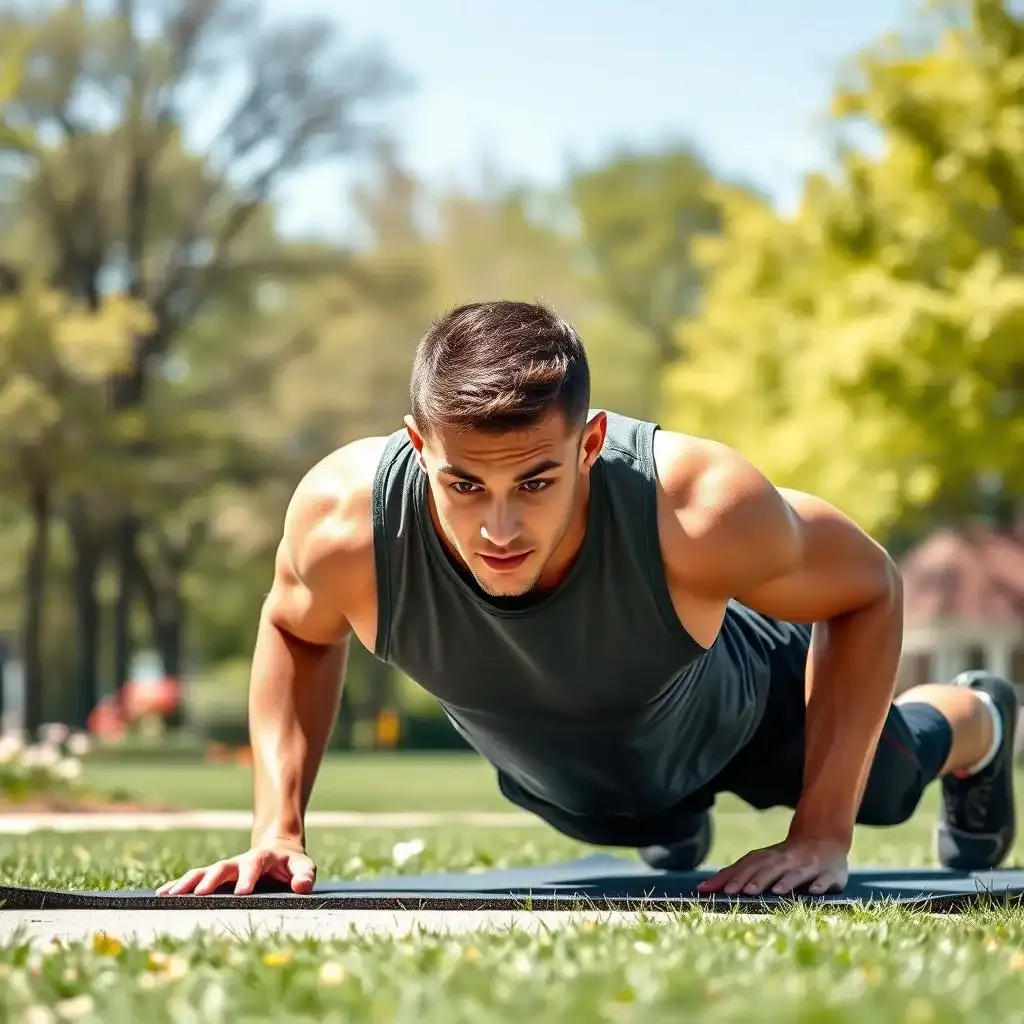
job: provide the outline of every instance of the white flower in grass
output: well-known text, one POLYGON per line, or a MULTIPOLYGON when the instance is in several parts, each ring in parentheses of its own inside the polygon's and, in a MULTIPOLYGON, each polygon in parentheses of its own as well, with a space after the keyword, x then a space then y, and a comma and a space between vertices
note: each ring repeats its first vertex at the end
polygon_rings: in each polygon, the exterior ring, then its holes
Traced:
POLYGON ((409 841, 396 843, 393 847, 392 852, 392 859, 396 866, 400 866, 421 853, 425 848, 425 842, 421 839, 417 838, 409 841))
POLYGON ((62 759, 61 751, 51 744, 41 743, 27 746, 22 753, 21 761, 26 767, 35 768, 51 769, 56 767, 62 759))
POLYGON ((69 754, 79 758, 88 754, 91 750, 92 742, 88 734, 81 732, 75 732, 67 740, 66 746, 69 754))
POLYGON ((94 1009, 94 1002, 92 996, 88 994, 83 994, 57 1002, 54 1007, 58 1015, 66 1020, 74 1020, 83 1018, 92 1014, 94 1009))
POLYGON ((24 745, 20 737, 13 733, 8 733, 0 736, 0 764, 7 764, 17 760, 24 749, 24 745))
POLYGON ((54 1012, 48 1007, 41 1005, 34 1005, 27 1008, 21 1017, 17 1018, 17 1024, 55 1024, 57 1018, 54 1012))
POLYGON ((59 746, 65 742, 70 736, 70 729, 65 724, 59 723, 48 723, 41 726, 38 731, 39 739, 45 744, 59 746))
POLYGON ((62 759, 55 767, 54 771, 58 778, 67 782, 73 782, 79 780, 82 774, 82 764, 78 759, 71 757, 67 757, 62 759))

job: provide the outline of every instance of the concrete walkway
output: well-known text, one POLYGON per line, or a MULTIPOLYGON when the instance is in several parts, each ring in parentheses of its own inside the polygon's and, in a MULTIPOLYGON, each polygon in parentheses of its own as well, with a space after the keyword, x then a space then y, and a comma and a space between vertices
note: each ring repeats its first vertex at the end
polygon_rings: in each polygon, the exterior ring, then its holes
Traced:
MULTIPOLYGON (((407 936, 413 934, 459 934, 500 929, 533 932, 592 921, 597 924, 636 922, 638 915, 627 912, 436 911, 306 911, 268 910, 257 913, 243 910, 203 910, 139 911, 97 910, 11 911, 0 911, 0 946, 16 941, 43 947, 56 939, 64 943, 88 941, 99 932, 125 943, 149 944, 161 936, 184 940, 198 933, 237 940, 278 935, 326 940, 357 935, 407 936)), ((646 913, 644 920, 670 919, 673 915, 662 913, 646 913)))
MULTIPOLYGON (((250 830, 252 817, 249 811, 188 811, 184 812, 66 813, 36 813, 0 814, 0 835, 24 835, 39 831, 72 832, 110 832, 208 830, 250 830)), ((515 828, 544 826, 541 820, 522 812, 381 812, 311 812, 305 817, 308 828, 426 828, 455 825, 476 827, 515 828)))

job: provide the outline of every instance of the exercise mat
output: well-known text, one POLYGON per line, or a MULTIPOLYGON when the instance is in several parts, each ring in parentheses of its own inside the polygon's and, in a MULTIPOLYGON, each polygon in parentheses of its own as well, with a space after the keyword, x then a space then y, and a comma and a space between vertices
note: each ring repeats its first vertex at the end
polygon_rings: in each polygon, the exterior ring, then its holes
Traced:
POLYGON ((1024 869, 960 873, 937 869, 863 868, 852 870, 844 892, 829 894, 698 895, 695 885, 714 874, 712 869, 681 873, 653 870, 638 860, 601 854, 548 865, 459 873, 390 876, 354 881, 321 878, 310 895, 297 895, 280 886, 263 886, 254 894, 238 896, 228 887, 215 895, 156 896, 152 890, 56 890, 0 885, 0 910, 110 909, 127 910, 223 909, 453 910, 682 910, 697 905, 714 910, 766 911, 794 901, 836 907, 882 902, 895 903, 926 912, 959 913, 973 907, 1024 901, 1024 869))

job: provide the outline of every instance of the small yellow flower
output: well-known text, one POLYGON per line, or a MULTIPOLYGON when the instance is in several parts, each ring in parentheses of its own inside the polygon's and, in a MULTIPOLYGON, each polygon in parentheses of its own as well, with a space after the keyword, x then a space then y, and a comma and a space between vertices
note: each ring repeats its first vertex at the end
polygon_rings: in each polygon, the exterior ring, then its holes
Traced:
POLYGON ((288 965, 292 960, 293 955, 291 949, 278 950, 280 951, 269 952, 263 955, 262 959, 263 965, 276 967, 288 965))
POLYGON ((1024 952, 1020 951, 1016 951, 1012 956, 1009 963, 1010 969, 1016 971, 1024 971, 1024 952))
POLYGON ((481 956, 480 951, 475 947, 469 947, 465 949, 463 957, 470 962, 474 962, 479 960, 481 956))
POLYGON ((182 958, 159 951, 151 951, 147 960, 147 967, 152 971, 160 973, 169 980, 182 978, 188 971, 187 962, 182 958))
POLYGON ((92 947, 93 953, 98 956, 113 957, 119 956, 123 949, 121 942, 117 939, 102 932, 98 932, 93 935, 92 947))

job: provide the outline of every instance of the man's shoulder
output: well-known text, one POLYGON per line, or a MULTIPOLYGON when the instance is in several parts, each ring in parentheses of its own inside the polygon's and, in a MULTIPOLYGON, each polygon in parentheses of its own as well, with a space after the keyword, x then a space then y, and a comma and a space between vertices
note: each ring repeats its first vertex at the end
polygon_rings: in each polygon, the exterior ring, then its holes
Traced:
POLYGON ((659 430, 654 437, 654 457, 660 493, 667 505, 677 513, 697 517, 714 516, 740 500, 754 496, 771 486, 764 475, 738 451, 719 441, 674 431, 659 430))
POLYGON ((289 536, 297 557, 302 562, 349 561, 373 551, 373 528, 372 505, 374 483, 379 463, 392 437, 385 435, 361 438, 344 445, 326 455, 306 472, 294 490, 286 516, 285 533, 289 536))
POLYGON ((659 431, 655 438, 654 451, 658 482, 659 528, 665 561, 707 581, 719 573, 730 576, 749 559, 756 561, 760 536, 776 536, 785 531, 792 514, 783 496, 762 471, 738 451, 716 440, 669 431, 659 431))

